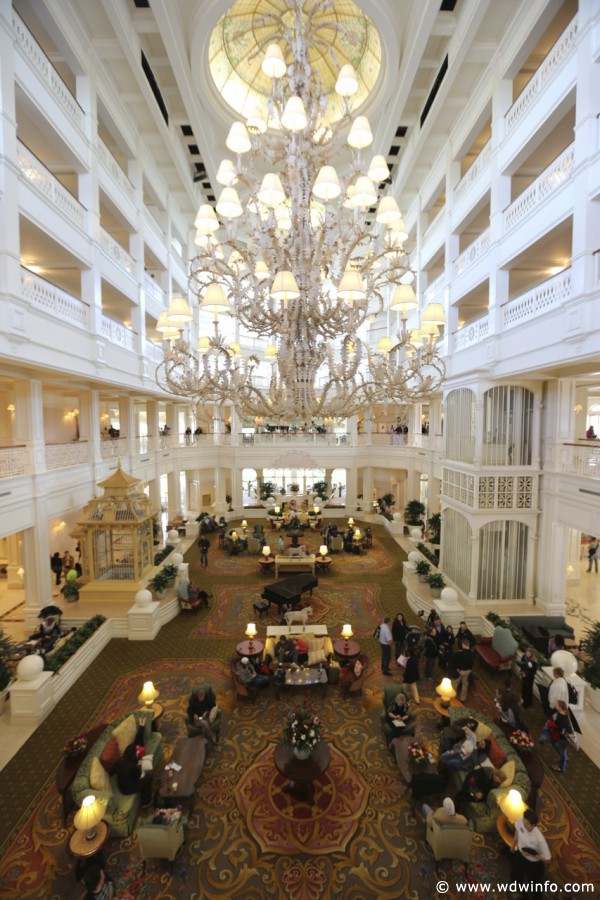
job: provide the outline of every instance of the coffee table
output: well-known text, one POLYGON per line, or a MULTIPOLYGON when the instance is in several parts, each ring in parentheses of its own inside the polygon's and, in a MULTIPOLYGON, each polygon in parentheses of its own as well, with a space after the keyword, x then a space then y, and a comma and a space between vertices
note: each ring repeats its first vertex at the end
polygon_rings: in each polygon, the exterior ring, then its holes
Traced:
POLYGON ((59 765, 56 775, 56 788, 62 799, 63 815, 63 823, 66 827, 68 814, 74 805, 71 790, 74 778, 87 754, 106 727, 104 723, 90 730, 86 735, 87 743, 87 752, 77 757, 63 757, 59 765))
POLYGON ((445 780, 438 773, 436 763, 430 761, 419 763, 414 760, 408 752, 408 746, 416 739, 412 736, 407 735, 394 738, 391 743, 391 748, 393 752, 401 775, 411 792, 410 808, 414 811, 415 802, 423 797, 445 792, 445 780))
POLYGON ((204 766, 206 755, 206 739, 202 736, 180 738, 174 748, 170 761, 176 763, 181 766, 181 771, 163 769, 158 776, 158 795, 160 803, 171 805, 191 799, 192 806, 196 786, 204 766))
POLYGON ((315 747, 308 759, 302 760, 296 758, 291 747, 283 741, 276 746, 274 752, 274 761, 276 769, 289 781, 282 789, 289 793, 292 797, 300 802, 305 802, 310 805, 314 802, 315 788, 314 783, 327 769, 330 763, 331 753, 326 743, 321 740, 315 747))
POLYGON ((321 681, 320 676, 320 671, 318 667, 310 667, 306 668, 288 668, 284 670, 285 675, 284 679, 276 681, 277 688, 276 695, 277 699, 280 698, 282 691, 296 688, 307 689, 321 687, 323 696, 326 696, 327 690, 328 680, 321 681))

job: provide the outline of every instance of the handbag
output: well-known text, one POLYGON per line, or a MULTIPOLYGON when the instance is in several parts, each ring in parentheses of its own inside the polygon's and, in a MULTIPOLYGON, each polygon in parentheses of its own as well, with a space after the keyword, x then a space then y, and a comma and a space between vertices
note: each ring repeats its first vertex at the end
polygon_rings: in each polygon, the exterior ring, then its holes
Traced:
POLYGON ((408 656, 402 654, 401 653, 397 659, 397 663, 401 666, 405 668, 408 662, 408 656))

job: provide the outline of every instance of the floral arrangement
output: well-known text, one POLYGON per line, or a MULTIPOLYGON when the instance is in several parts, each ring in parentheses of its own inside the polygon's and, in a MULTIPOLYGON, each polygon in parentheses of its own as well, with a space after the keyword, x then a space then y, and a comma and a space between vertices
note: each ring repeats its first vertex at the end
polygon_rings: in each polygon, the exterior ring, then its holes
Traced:
POLYGON ((322 737, 320 720, 314 708, 305 696, 303 703, 296 705, 285 727, 284 738, 288 745, 294 749, 305 750, 312 750, 322 737))
POLYGON ((418 763, 430 762, 432 758, 427 748, 419 741, 412 741, 408 747, 408 752, 414 761, 418 763))
POLYGON ((510 735, 509 739, 510 743, 517 749, 526 750, 531 750, 534 746, 534 742, 530 737, 528 733, 522 730, 516 730, 510 735))
POLYGON ((87 739, 84 734, 77 734, 67 741, 64 747, 64 752, 67 757, 77 757, 82 755, 86 752, 88 744, 87 739))
POLYGON ((300 487, 299 484, 298 484, 295 483, 290 485, 290 490, 293 492, 299 492, 300 487))

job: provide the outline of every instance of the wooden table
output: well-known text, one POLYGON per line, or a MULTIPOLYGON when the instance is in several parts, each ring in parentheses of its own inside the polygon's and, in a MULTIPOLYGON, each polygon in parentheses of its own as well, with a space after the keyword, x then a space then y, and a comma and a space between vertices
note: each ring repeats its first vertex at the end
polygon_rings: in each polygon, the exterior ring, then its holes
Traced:
POLYGON ((315 569, 317 572, 322 571, 327 571, 331 565, 332 561, 332 557, 328 556, 323 557, 317 556, 315 560, 315 569))
POLYGON ((264 644, 262 641, 254 639, 252 643, 252 649, 250 649, 250 641, 248 640, 240 642, 236 647, 236 651, 239 656, 242 657, 254 658, 261 655, 264 648, 264 644))
POLYGON ((361 648, 358 642, 352 640, 348 641, 348 647, 346 651, 346 641, 343 639, 333 642, 333 646, 334 652, 341 661, 354 659, 360 655, 361 648))
POLYGON ((294 799, 312 805, 315 793, 314 781, 322 775, 328 768, 331 756, 329 748, 325 742, 321 740, 315 747, 308 759, 302 760, 296 758, 291 747, 282 741, 276 747, 274 753, 274 761, 276 769, 289 781, 282 789, 288 792, 294 799))
POLYGON ((100 852, 108 837, 109 827, 107 823, 102 820, 95 826, 95 837, 88 841, 85 831, 76 830, 71 836, 69 840, 69 850, 73 856, 81 859, 86 858, 88 859, 100 852))
MULTIPOLYGON (((443 705, 442 702, 441 697, 437 696, 434 701, 434 708, 439 713, 442 718, 442 722, 439 727, 445 727, 448 723, 450 718, 448 711, 449 707, 443 705)), ((451 698, 449 706, 454 708, 459 707, 463 707, 464 704, 456 698, 451 698)))
POLYGON ((192 804, 197 783, 204 767, 207 741, 205 737, 199 735, 195 737, 183 737, 178 740, 174 748, 170 762, 175 762, 181 766, 180 771, 163 769, 158 776, 158 793, 161 803, 163 802, 167 805, 192 798, 192 804))
POLYGON ((57 790, 62 799, 63 815, 63 823, 66 827, 68 814, 74 805, 71 790, 74 778, 87 754, 106 727, 105 722, 91 730, 86 734, 87 744, 87 751, 79 756, 75 757, 63 757, 58 768, 55 781, 57 790))
POLYGON ((505 844, 510 847, 514 839, 515 831, 514 827, 503 813, 499 813, 497 820, 497 828, 500 835, 505 844))
POLYGON ((262 572, 268 572, 274 567, 275 563, 275 558, 270 556, 265 558, 263 555, 263 557, 259 557, 258 561, 262 572))

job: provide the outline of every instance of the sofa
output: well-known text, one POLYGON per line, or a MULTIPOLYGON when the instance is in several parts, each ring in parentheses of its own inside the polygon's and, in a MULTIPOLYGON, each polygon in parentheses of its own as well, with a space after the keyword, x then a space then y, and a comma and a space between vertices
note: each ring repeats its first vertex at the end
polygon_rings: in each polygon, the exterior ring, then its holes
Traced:
POLYGON ((510 670, 514 656, 518 646, 517 642, 509 629, 497 625, 492 636, 488 636, 480 637, 474 649, 482 661, 495 671, 510 670))
MULTIPOLYGON (((127 720, 133 718, 133 734, 129 743, 134 739, 136 727, 135 720, 142 716, 146 719, 144 737, 146 753, 152 755, 153 769, 157 767, 162 755, 162 735, 158 732, 152 732, 152 712, 135 711, 123 715, 107 726, 89 751, 78 771, 73 782, 72 793, 75 804, 80 807, 84 798, 92 793, 98 799, 106 801, 106 810, 103 819, 110 827, 110 834, 117 837, 128 837, 132 832, 141 799, 140 793, 128 795, 121 794, 118 788, 116 776, 108 773, 99 760, 113 736, 113 732, 127 720)), ((126 745, 121 743, 120 754, 124 750, 126 745)), ((119 736, 123 736, 124 729, 119 736)))
MULTIPOLYGON (((510 783, 506 783, 490 791, 485 801, 467 803, 461 811, 473 824, 474 830, 479 833, 491 833, 496 831, 497 818, 500 813, 499 800, 513 788, 519 791, 525 802, 530 795, 532 786, 525 765, 500 728, 489 718, 478 711, 467 707, 450 707, 447 712, 450 719, 450 726, 442 732, 445 737, 452 731, 456 735, 463 734, 457 723, 459 719, 474 718, 479 724, 476 732, 478 739, 487 738, 493 739, 494 747, 489 757, 498 769, 503 767, 497 764, 504 758, 503 766, 514 762, 514 774, 510 783), (499 759, 495 754, 501 754, 499 759)), ((467 775, 466 771, 454 769, 448 772, 448 782, 452 796, 461 789, 467 775)))
POLYGON ((527 641, 540 653, 547 655, 549 639, 560 634, 567 640, 574 640, 574 629, 566 623, 563 617, 559 616, 511 616, 509 622, 522 630, 527 641))
POLYGON ((275 577, 278 578, 280 569, 284 569, 288 571, 310 571, 314 576, 315 570, 315 565, 316 557, 313 553, 303 556, 295 556, 275 555, 275 577))
MULTIPOLYGON (((333 656, 333 645, 331 639, 328 635, 316 635, 308 630, 306 633, 300 632, 290 634, 289 637, 294 638, 299 638, 307 644, 308 652, 308 657, 305 661, 309 666, 328 662, 333 656)), ((278 638, 275 636, 267 636, 265 642, 263 654, 263 661, 268 662, 273 661, 275 656, 275 648, 278 638)))

